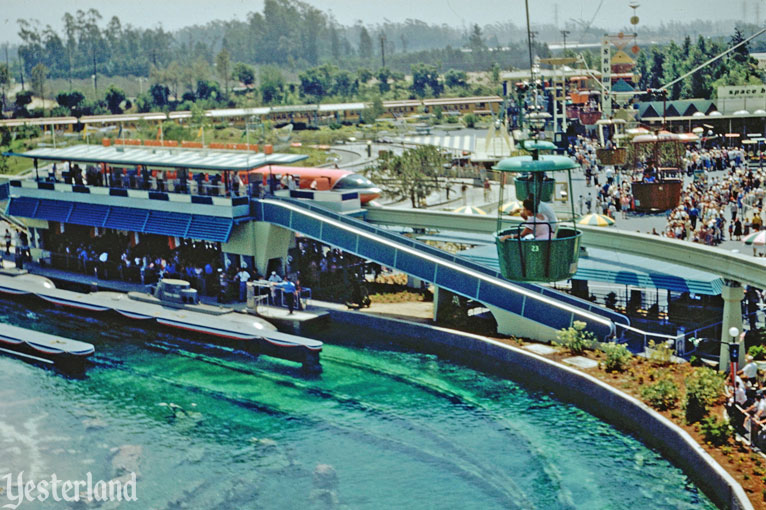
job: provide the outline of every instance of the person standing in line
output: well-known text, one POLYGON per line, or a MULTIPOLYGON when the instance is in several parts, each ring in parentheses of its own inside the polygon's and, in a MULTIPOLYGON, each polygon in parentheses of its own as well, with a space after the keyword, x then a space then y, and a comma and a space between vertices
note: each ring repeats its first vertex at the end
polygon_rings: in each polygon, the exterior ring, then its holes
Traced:
POLYGON ((291 280, 289 276, 284 279, 286 280, 276 285, 281 289, 287 305, 289 311, 287 315, 292 314, 295 308, 295 300, 296 288, 295 284, 291 280))
POLYGON ((251 277, 250 273, 246 270, 248 265, 243 264, 240 270, 236 275, 238 279, 239 283, 239 298, 240 302, 245 300, 247 296, 247 283, 251 277))
POLYGON ((12 242, 12 235, 9 229, 6 229, 5 234, 6 251, 5 252, 6 255, 10 255, 10 249, 12 242))

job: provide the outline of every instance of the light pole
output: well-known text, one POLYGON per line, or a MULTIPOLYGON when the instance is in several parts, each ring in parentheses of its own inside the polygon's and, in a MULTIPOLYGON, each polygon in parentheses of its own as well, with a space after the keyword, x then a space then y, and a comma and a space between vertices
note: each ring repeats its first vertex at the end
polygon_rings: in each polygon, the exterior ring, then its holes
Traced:
POLYGON ((732 327, 727 331, 731 337, 729 344, 730 372, 732 384, 732 387, 736 388, 736 376, 738 368, 739 348, 739 344, 738 339, 740 332, 737 327, 732 327))

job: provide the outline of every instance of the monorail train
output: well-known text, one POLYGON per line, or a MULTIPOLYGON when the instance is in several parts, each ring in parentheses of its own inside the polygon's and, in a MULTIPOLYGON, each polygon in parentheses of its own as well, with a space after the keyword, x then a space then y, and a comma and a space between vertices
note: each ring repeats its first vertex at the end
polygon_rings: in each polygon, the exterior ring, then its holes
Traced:
POLYGON ((258 175, 262 176, 263 186, 269 186, 269 180, 273 178, 275 182, 280 182, 284 176, 299 177, 299 189, 328 190, 344 192, 358 192, 362 205, 379 197, 381 193, 381 189, 363 175, 348 170, 332 168, 302 167, 268 165, 248 172, 248 182, 254 182, 258 175))

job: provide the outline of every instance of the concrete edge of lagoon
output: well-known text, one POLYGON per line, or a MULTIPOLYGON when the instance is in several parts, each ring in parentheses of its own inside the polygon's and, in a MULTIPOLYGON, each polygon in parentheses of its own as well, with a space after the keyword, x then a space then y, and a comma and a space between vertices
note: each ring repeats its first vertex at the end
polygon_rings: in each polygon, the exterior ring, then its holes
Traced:
POLYGON ((683 470, 712 500, 720 508, 735 510, 752 510, 753 506, 741 485, 726 471, 684 430, 639 400, 586 373, 520 348, 481 336, 434 326, 393 319, 352 311, 330 310, 331 318, 336 322, 373 328, 387 335, 400 338, 402 346, 443 355, 456 360, 485 364, 490 361, 494 372, 523 383, 550 391, 563 400, 573 403, 607 422, 634 433, 645 443, 656 448, 668 459, 683 470))

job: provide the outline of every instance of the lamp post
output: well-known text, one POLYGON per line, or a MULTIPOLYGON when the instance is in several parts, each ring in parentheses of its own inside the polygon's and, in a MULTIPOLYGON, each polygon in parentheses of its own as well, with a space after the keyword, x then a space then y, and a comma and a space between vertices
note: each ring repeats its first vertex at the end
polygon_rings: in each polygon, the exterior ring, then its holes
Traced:
POLYGON ((738 339, 740 332, 737 327, 732 327, 727 331, 731 337, 731 342, 729 342, 730 373, 732 383, 732 387, 736 388, 736 374, 738 369, 739 347, 738 339))

